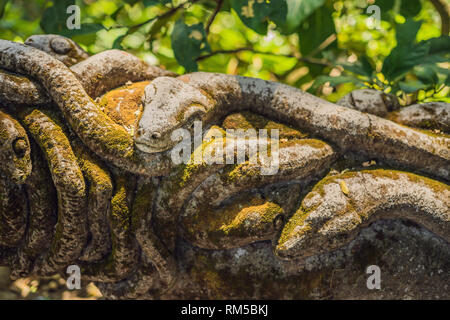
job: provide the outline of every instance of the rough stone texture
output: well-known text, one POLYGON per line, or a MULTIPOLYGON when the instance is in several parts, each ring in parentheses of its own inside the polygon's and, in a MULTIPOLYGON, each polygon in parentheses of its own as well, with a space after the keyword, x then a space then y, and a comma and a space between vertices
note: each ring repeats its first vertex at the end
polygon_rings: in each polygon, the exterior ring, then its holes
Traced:
MULTIPOLYGON (((160 76, 174 76, 177 74, 152 66, 148 65, 136 57, 128 53, 117 50, 109 50, 88 58, 80 60, 80 62, 72 66, 70 70, 81 83, 84 89, 91 97, 95 98, 111 90, 127 83, 153 79, 160 76)), ((34 106, 47 104, 52 101, 48 94, 41 84, 23 76, 11 73, 0 69, 0 83, 1 93, 0 97, 2 104, 6 105, 12 108, 18 105, 34 106)))
POLYGON ((389 114, 388 118, 396 122, 412 127, 434 130, 440 130, 447 133, 450 133, 450 104, 442 102, 428 102, 430 103, 416 104, 405 107, 398 111, 389 114))
POLYGON ((450 189, 448 185, 408 173, 376 169, 356 172, 349 172, 324 179, 316 185, 313 189, 304 199, 299 209, 284 228, 276 248, 276 254, 283 258, 306 257, 333 250, 346 244, 364 226, 377 219, 396 216, 412 220, 428 228, 437 234, 445 238, 450 234, 450 189))
POLYGON ((247 195, 242 202, 234 200, 229 206, 219 207, 222 203, 246 190, 261 188, 266 185, 308 180, 323 174, 325 168, 329 167, 336 155, 328 144, 313 143, 308 139, 293 141, 289 146, 280 148, 279 169, 276 175, 267 175, 261 176, 259 166, 246 163, 222 170, 204 180, 192 194, 181 215, 181 221, 184 237, 197 246, 209 249, 224 249, 244 245, 259 240, 273 239, 276 235, 275 222, 279 217, 288 216, 291 212, 284 212, 280 206, 275 203, 253 200, 247 195))
POLYGON ((44 35, 35 35, 31 36, 25 40, 25 44, 34 47, 51 55, 62 62, 67 66, 71 66, 85 59, 89 56, 79 45, 70 39, 66 37, 59 35, 49 34, 44 35))
POLYGON ((388 112, 393 111, 399 108, 399 103, 397 97, 376 90, 370 89, 358 89, 360 90, 355 90, 349 93, 339 100, 337 104, 345 107, 376 115, 381 117, 385 117, 388 113, 388 112))
MULTIPOLYGON (((391 164, 415 170, 419 169, 424 172, 448 180, 450 172, 447 168, 450 160, 449 138, 446 136, 438 137, 398 125, 390 121, 368 114, 333 104, 297 89, 286 85, 258 79, 213 73, 199 72, 181 76, 178 79, 206 92, 214 102, 211 106, 205 104, 206 112, 201 120, 205 126, 214 122, 233 111, 247 109, 270 118, 287 123, 313 134, 337 145, 342 151, 360 152, 371 158, 382 159, 391 164)), ((159 123, 158 128, 151 128, 157 132, 171 126, 174 130, 190 123, 179 116, 184 110, 182 93, 177 101, 172 99, 170 105, 163 107, 166 123, 159 123), (172 119, 178 119, 177 123, 172 119)), ((148 108, 156 113, 163 108, 150 104, 144 107, 144 114, 148 108)), ((149 146, 154 143, 150 142, 151 133, 146 134, 149 146)), ((141 121, 138 130, 146 125, 141 121)), ((156 96, 164 93, 157 91, 156 96)), ((170 144, 165 148, 171 148, 170 144)))
POLYGON ((450 261, 449 243, 423 228, 406 221, 380 220, 365 229, 350 243, 341 249, 299 261, 282 262, 273 256, 271 242, 261 242, 229 250, 204 250, 196 248, 185 242, 180 243, 177 258, 180 265, 180 273, 178 285, 169 293, 161 297, 165 299, 195 298, 206 299, 449 299, 450 261), (381 290, 368 290, 366 283, 368 276, 366 270, 369 265, 378 265, 381 270, 381 290))
POLYGON ((135 137, 136 146, 143 151, 147 153, 154 153, 163 151, 168 149, 168 146, 173 147, 177 142, 171 140, 171 134, 183 124, 192 125, 195 120, 200 120, 207 110, 212 108, 212 104, 206 96, 190 85, 176 79, 167 77, 161 77, 156 79, 146 87, 143 98, 144 108, 135 137))
POLYGON ((52 240, 51 249, 45 257, 37 262, 36 270, 39 274, 46 275, 51 275, 69 264, 81 254, 82 247, 87 239, 87 228, 85 211, 86 209, 86 187, 84 178, 73 153, 69 141, 60 126, 48 115, 38 110, 34 110, 24 116, 23 121, 33 138, 43 151, 50 170, 52 179, 56 189, 58 201, 58 220, 55 227, 55 235, 52 240))
POLYGON ((27 134, 23 128, 17 121, 7 114, 0 110, 0 162, 2 165, 0 169, 0 173, 5 173, 9 178, 18 183, 23 183, 31 172, 30 143, 27 134))
POLYGON ((85 90, 92 97, 97 97, 112 89, 116 88, 130 81, 135 82, 154 79, 161 76, 175 76, 175 73, 153 66, 151 66, 134 56, 126 52, 118 50, 108 50, 89 58, 73 66, 71 69, 77 76, 82 83, 85 90))
POLYGON ((0 173, 0 246, 14 247, 20 244, 21 240, 25 233, 27 208, 26 207, 26 196, 22 187, 11 180, 6 176, 0 173))
MULTIPOLYGON (((103 52, 69 68, 48 54, 28 46, 0 40, 0 67, 34 78, 36 82, 24 81, 37 89, 30 97, 50 102, 44 107, 26 109, 30 96, 14 100, 10 95, 19 92, 13 73, 0 74, 8 80, 0 86, 0 105, 9 109, 0 112, 0 202, 0 265, 9 265, 13 279, 33 274, 63 273, 68 264, 79 264, 82 268, 82 280, 95 282, 107 298, 270 298, 274 299, 377 298, 413 298, 448 299, 450 216, 449 189, 450 159, 449 136, 437 132, 416 130, 370 114, 335 105, 285 85, 257 79, 217 74, 195 73, 176 78, 163 76, 151 82, 122 83, 120 79, 148 80, 155 71, 131 55, 116 50, 103 52), (243 164, 210 163, 204 160, 175 166, 170 157, 172 142, 168 138, 178 127, 193 131, 193 120, 202 121, 206 139, 199 145, 191 145, 191 161, 197 153, 204 155, 218 146, 213 134, 223 134, 225 129, 279 130, 279 151, 273 138, 268 139, 271 154, 279 154, 279 169, 271 175, 262 174, 263 162, 252 163, 250 155, 243 164), (382 290, 368 290, 366 268, 373 263, 381 268, 382 290), (93 101, 102 93, 120 85, 124 85, 93 101), (87 72, 74 76, 76 67, 87 72)), ((223 142, 245 143, 244 139, 227 136, 223 142)), ((45 41, 36 46, 45 51, 45 41)), ((63 44, 51 48, 62 51, 63 44)))
POLYGON ((17 249, 16 255, 12 261, 12 266, 11 278, 16 279, 29 275, 32 271, 36 259, 42 252, 46 252, 50 247, 55 225, 58 217, 57 202, 57 195, 47 163, 37 144, 33 142, 32 147, 32 165, 33 169, 30 175, 25 182, 25 189, 28 199, 24 199, 28 204, 28 223, 25 238, 17 249))

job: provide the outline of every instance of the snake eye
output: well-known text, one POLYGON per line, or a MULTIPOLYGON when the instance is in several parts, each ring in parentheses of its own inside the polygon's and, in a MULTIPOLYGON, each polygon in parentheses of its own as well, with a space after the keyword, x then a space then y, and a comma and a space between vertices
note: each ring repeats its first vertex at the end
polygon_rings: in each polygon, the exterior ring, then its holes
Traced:
POLYGON ((161 136, 161 134, 157 132, 155 132, 151 134, 151 138, 155 140, 160 138, 161 136))
POLYGON ((26 141, 22 138, 18 138, 12 143, 12 147, 14 151, 18 158, 23 158, 25 155, 28 149, 28 145, 26 141))
POLYGON ((57 37, 57 38, 52 39, 50 43, 50 46, 56 53, 61 54, 66 54, 70 51, 72 47, 70 43, 67 39, 57 37))

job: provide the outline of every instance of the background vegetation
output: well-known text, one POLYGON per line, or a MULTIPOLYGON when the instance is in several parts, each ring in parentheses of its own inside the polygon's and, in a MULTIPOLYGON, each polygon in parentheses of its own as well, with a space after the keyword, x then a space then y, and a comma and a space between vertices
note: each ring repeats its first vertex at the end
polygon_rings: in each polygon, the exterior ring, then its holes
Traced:
POLYGON ((448 5, 446 0, 250 0, 98 0, 60 0, 56 1, 0 0, 0 38, 23 42, 31 34, 58 33, 72 38, 91 54, 114 48, 121 48, 135 54, 151 64, 157 64, 179 73, 199 70, 244 75, 283 82, 335 101, 355 88, 371 87, 401 96, 403 104, 434 100, 449 101, 449 57, 450 51, 448 5), (81 29, 67 30, 67 6, 77 4, 81 9, 81 29), (370 5, 377 5, 381 10, 381 22, 373 21, 370 5))

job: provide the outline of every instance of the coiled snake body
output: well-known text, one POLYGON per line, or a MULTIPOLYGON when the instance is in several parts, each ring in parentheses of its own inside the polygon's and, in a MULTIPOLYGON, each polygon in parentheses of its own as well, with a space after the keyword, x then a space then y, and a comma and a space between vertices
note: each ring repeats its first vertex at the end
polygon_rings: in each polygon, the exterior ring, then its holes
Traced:
MULTIPOLYGON (((2 202, 3 226, 18 228, 17 239, 7 242, 0 237, 0 258, 13 267, 15 277, 21 277, 31 272, 46 275, 61 271, 74 261, 81 266, 84 279, 99 281, 101 290, 110 297, 137 297, 150 291, 156 297, 176 282, 176 239, 179 235, 199 247, 209 249, 229 249, 257 241, 272 240, 276 256, 285 259, 303 258, 341 247, 352 239, 360 228, 377 218, 396 217, 399 208, 406 208, 402 217, 416 221, 447 240, 450 235, 449 189, 448 184, 409 173, 381 169, 350 172, 325 178, 305 196, 298 211, 295 204, 305 188, 325 175, 343 154, 352 154, 359 161, 374 159, 387 165, 425 173, 443 181, 450 180, 450 139, 445 135, 424 133, 375 116, 335 105, 286 85, 257 79, 199 72, 174 78, 159 70, 145 66, 127 55, 129 63, 118 64, 121 51, 105 52, 72 66, 70 71, 67 66, 38 49, 0 39, 0 68, 20 73, 35 80, 24 80, 26 91, 32 93, 20 101, 14 101, 5 86, 0 87, 0 102, 18 116, 34 142, 30 143, 21 125, 2 111, 2 126, 11 128, 0 153, 6 163, 0 168, 9 184, 2 185, 2 200, 15 201, 10 192, 15 188, 29 190, 27 197, 42 206, 31 206, 9 219, 6 214, 10 204, 2 202), (239 165, 173 165, 169 151, 177 141, 170 140, 175 129, 184 128, 192 131, 191 124, 199 119, 207 130, 220 123, 228 114, 246 110, 286 123, 294 128, 281 126, 282 135, 294 131, 297 138, 288 137, 280 146, 280 170, 273 176, 254 175, 258 167, 247 162, 239 165), (113 120, 92 98, 129 81, 153 80, 145 89, 143 112, 135 129, 130 131, 113 120), (265 188, 285 188, 300 195, 282 204, 271 192, 269 197, 256 195, 265 188), (61 112, 25 108, 32 103, 49 103, 50 98, 61 112), (90 75, 94 67, 108 79, 115 75, 128 74, 119 80, 100 81, 90 75), (36 182, 49 179, 49 172, 54 186, 37 191, 36 182), (24 213, 30 211, 28 230, 24 226, 24 213), (376 195, 385 188, 390 190, 381 199, 376 195), (309 132, 309 140, 293 127, 309 132), (54 208, 55 194, 57 199, 57 221, 54 208), (51 237, 51 245, 43 242, 51 237), (19 158, 17 149, 24 149, 19 158), (248 198, 238 196, 248 192, 248 198), (319 137, 328 143, 310 137, 319 137), (367 192, 359 194, 362 187, 367 192)), ((0 72, 0 76, 12 83, 17 75, 0 72)), ((222 124, 227 129, 228 116, 222 124)), ((251 125, 258 130, 265 126, 251 125)))

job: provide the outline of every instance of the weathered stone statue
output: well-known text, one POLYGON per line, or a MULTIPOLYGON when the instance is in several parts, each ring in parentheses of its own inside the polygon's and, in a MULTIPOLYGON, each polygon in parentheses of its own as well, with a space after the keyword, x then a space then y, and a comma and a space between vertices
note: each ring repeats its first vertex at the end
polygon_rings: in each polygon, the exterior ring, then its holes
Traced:
MULTIPOLYGON (((35 274, 45 276, 65 272, 69 265, 79 265, 83 281, 94 281, 107 298, 269 298, 273 299, 338 298, 450 298, 450 186, 450 105, 443 103, 432 103, 399 108, 396 98, 371 90, 355 91, 335 105, 292 87, 278 83, 245 77, 199 72, 180 76, 145 63, 124 51, 110 50, 90 57, 70 39, 54 35, 32 36, 23 44, 0 39, 0 265, 9 265, 13 279, 35 274), (276 149, 271 135, 268 154, 277 156, 277 170, 263 174, 264 164, 248 155, 243 162, 230 161, 239 157, 234 146, 251 141, 238 135, 217 141, 217 133, 238 132, 237 128, 278 132, 276 149), (373 264, 381 269, 381 288, 371 289, 366 270, 373 264), (189 150, 188 162, 178 163, 172 157, 180 144, 189 150), (200 125, 204 130, 200 144, 178 135, 180 131, 195 135, 200 125), (214 154, 216 161, 194 161, 196 154, 214 154)), ((262 160, 260 149, 254 156, 262 160)))

